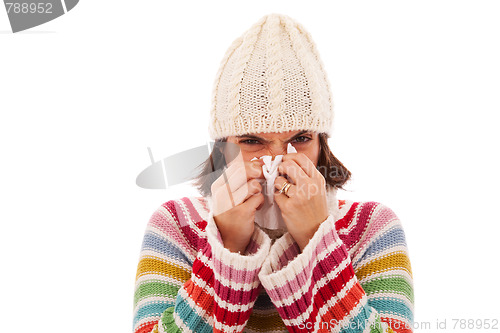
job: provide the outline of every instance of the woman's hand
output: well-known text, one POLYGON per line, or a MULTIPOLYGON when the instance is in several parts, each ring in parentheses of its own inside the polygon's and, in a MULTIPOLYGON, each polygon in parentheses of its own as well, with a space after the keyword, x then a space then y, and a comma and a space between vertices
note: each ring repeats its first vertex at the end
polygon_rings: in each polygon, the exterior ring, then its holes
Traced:
MULTIPOLYGON (((283 162, 278 168, 279 175, 287 175, 291 180, 292 186, 288 189, 287 194, 283 193, 275 192, 274 199, 280 208, 282 216, 287 227, 288 231, 297 243, 302 251, 317 230, 320 224, 328 218, 328 209, 326 195, 326 182, 323 176, 316 168, 311 160, 305 155, 301 153, 291 153, 283 156, 283 162)), ((278 176, 275 181, 275 188, 279 191, 288 180, 282 176, 278 176)))
POLYGON ((211 186, 213 202, 213 210, 214 220, 221 235, 224 246, 232 252, 244 252, 249 242, 254 231, 254 224, 255 212, 264 202, 264 195, 261 193, 262 187, 257 178, 263 178, 262 167, 263 161, 259 159, 251 162, 242 162, 242 160, 237 158, 211 186))

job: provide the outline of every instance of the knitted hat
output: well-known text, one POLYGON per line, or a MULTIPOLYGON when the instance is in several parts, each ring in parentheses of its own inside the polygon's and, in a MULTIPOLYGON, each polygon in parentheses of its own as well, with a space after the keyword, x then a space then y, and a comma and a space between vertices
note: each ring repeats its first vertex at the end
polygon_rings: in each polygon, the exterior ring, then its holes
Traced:
POLYGON ((213 140, 229 136, 263 132, 283 132, 297 130, 308 130, 330 133, 333 116, 333 107, 328 79, 311 36, 300 24, 286 15, 271 14, 262 18, 240 37, 234 41, 224 56, 214 84, 209 133, 213 140))

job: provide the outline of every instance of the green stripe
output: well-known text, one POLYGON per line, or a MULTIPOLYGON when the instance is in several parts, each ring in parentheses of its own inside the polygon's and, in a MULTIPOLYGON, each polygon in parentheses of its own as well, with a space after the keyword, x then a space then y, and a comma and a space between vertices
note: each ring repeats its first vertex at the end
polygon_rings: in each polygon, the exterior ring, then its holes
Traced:
POLYGON ((134 305, 141 299, 152 296, 166 296, 172 299, 175 299, 179 289, 180 289, 180 286, 172 285, 165 282, 161 282, 153 281, 155 282, 150 282, 142 284, 136 289, 134 296, 134 305))
POLYGON ((366 294, 369 295, 377 293, 395 293, 406 296, 413 304, 414 300, 414 295, 412 287, 407 280, 402 277, 382 277, 382 278, 363 283, 361 284, 366 294))

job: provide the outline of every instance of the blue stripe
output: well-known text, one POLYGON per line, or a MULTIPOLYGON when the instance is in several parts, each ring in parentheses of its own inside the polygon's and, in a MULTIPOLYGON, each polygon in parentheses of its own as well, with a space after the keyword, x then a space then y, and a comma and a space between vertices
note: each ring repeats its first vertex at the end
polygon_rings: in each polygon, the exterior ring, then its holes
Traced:
POLYGON ((134 325, 141 320, 149 317, 158 316, 160 317, 165 310, 169 307, 173 306, 174 305, 172 301, 153 301, 155 302, 147 303, 139 309, 135 316, 133 321, 134 325))
POLYGON ((195 311, 179 293, 176 302, 175 309, 175 313, 184 323, 191 331, 198 333, 213 333, 213 328, 206 322, 204 318, 199 316, 195 311))
POLYGON ((406 246, 406 242, 404 232, 402 228, 399 226, 388 231, 381 237, 375 240, 367 249, 363 257, 365 258, 367 257, 383 251, 392 247, 400 245, 406 246))
POLYGON ((146 232, 144 237, 141 251, 146 250, 152 250, 160 253, 168 257, 192 266, 193 262, 189 259, 177 245, 162 237, 150 231, 146 232))
POLYGON ((372 312, 373 312, 373 308, 369 306, 365 305, 355 317, 349 321, 349 325, 347 324, 346 324, 342 327, 341 332, 350 333, 357 333, 362 332, 365 328, 367 322, 370 317, 372 312))
POLYGON ((399 299, 393 298, 388 298, 384 297, 379 299, 375 298, 369 300, 368 303, 378 311, 380 315, 387 314, 396 314, 403 317, 411 323, 413 323, 413 314, 403 301, 399 299))

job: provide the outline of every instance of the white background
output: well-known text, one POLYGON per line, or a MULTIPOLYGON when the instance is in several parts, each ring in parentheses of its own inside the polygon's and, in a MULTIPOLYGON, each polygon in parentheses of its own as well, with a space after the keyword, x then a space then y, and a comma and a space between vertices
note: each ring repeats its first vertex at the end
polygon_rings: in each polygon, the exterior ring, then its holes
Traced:
POLYGON ((447 331, 453 331, 453 318, 499 319, 498 288, 499 175, 500 49, 500 3, 496 1, 254 1, 184 1, 174 5, 172 1, 81 1, 73 10, 58 19, 22 33, 11 34, 6 12, 0 9, 0 184, 1 198, 0 221, 1 288, 0 317, 2 331, 75 332, 131 332, 133 292, 136 268, 145 227, 154 209, 167 200, 195 193, 185 185, 163 190, 146 190, 135 186, 135 176, 150 164, 147 147, 151 147, 156 160, 206 143, 212 84, 220 62, 230 43, 264 15, 274 12, 286 14, 302 23, 313 36, 331 81, 335 114, 334 134, 330 143, 335 154, 354 174, 347 192, 339 192, 339 198, 380 201, 396 211, 405 229, 414 275, 417 322, 430 322, 433 332, 437 321, 447 320, 447 331))

